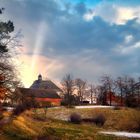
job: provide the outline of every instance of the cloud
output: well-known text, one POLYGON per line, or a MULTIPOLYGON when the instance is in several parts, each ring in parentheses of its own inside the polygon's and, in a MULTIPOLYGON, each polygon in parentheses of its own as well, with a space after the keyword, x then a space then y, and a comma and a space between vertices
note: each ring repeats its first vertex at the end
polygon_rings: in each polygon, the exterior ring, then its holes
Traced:
POLYGON ((129 55, 127 54, 133 55, 131 54, 136 55, 137 53, 136 52, 140 51, 140 42, 136 42, 134 45, 122 46, 117 47, 116 50, 117 51, 124 55, 129 55))
POLYGON ((134 7, 129 6, 129 7, 124 6, 115 4, 113 3, 103 2, 99 4, 91 10, 89 10, 86 14, 85 12, 84 19, 88 21, 95 19, 94 18, 94 17, 99 16, 104 20, 107 22, 111 23, 112 24, 124 24, 129 20, 131 20, 135 18, 140 18, 140 14, 139 9, 140 11, 140 6, 134 7))
POLYGON ((125 38, 125 42, 127 43, 131 43, 129 42, 133 41, 133 36, 131 35, 127 35, 125 38))
POLYGON ((14 0, 13 2, 6 0, 1 0, 7 11, 5 12, 6 18, 14 20, 16 30, 21 29, 24 36, 23 41, 24 42, 21 54, 20 61, 23 62, 23 66, 20 70, 22 79, 26 86, 29 86, 39 73, 42 73, 43 75, 55 80, 60 81, 66 73, 73 73, 74 77, 80 77, 86 79, 91 82, 97 82, 100 76, 104 74, 114 75, 115 76, 125 74, 136 75, 140 74, 138 70, 140 68, 139 57, 139 47, 140 37, 139 7, 119 5, 112 3, 102 2, 93 6, 92 11, 86 3, 71 3, 73 2, 65 3, 54 0, 39 1, 37 0, 26 0, 20 1, 14 0), (16 8, 14 8, 16 4, 16 8))

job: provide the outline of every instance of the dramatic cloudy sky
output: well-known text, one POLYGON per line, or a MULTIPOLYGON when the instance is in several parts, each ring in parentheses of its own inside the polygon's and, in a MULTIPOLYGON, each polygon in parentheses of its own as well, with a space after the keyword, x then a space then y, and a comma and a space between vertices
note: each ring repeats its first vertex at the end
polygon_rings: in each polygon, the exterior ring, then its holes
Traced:
POLYGON ((21 31, 22 35, 23 35, 22 42, 23 47, 21 49, 20 55, 18 59, 21 63, 18 67, 21 73, 22 80, 27 88, 37 76, 40 72, 43 76, 56 81, 60 81, 66 73, 71 73, 75 77, 80 77, 90 82, 97 82, 100 76, 106 74, 115 76, 127 74, 135 77, 140 75, 140 0, 0 0, 0 6, 7 8, 2 16, 6 20, 11 19, 15 25, 15 32, 21 31))

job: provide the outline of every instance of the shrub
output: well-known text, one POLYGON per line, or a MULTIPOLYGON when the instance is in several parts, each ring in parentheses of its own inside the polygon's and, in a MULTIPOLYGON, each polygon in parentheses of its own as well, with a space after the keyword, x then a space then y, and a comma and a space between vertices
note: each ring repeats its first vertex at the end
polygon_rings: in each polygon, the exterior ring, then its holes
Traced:
POLYGON ((26 110, 26 106, 24 105, 19 105, 14 109, 13 114, 14 115, 19 115, 26 110))
POLYGON ((72 113, 70 116, 70 120, 72 123, 79 124, 82 122, 82 119, 80 115, 76 113, 72 113))
POLYGON ((21 104, 17 105, 13 111, 13 115, 19 115, 24 112, 24 111, 29 110, 32 108, 36 108, 38 106, 38 102, 37 104, 34 99, 28 99, 21 104))
POLYGON ((106 119, 104 115, 103 114, 99 114, 94 118, 93 119, 95 124, 99 126, 103 126, 106 121, 106 119))

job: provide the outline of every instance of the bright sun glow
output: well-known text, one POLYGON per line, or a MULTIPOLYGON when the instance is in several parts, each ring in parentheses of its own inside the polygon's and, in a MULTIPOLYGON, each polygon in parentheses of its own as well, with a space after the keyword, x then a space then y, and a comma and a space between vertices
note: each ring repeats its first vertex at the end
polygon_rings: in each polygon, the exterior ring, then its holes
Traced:
POLYGON ((40 67, 41 62, 39 62, 40 60, 39 56, 40 56, 39 54, 41 53, 43 46, 44 40, 46 37, 47 26, 45 22, 43 21, 41 21, 39 25, 36 33, 37 33, 35 41, 35 46, 33 51, 31 50, 29 50, 33 52, 32 55, 26 55, 27 52, 28 54, 28 49, 26 49, 26 46, 23 46, 22 48, 23 50, 21 51, 26 53, 25 54, 21 54, 19 58, 18 57, 19 61, 18 63, 21 63, 22 62, 21 66, 19 67, 21 76, 22 82, 23 83, 25 87, 29 87, 32 83, 37 77, 37 76, 39 73, 43 73, 45 70, 44 71, 41 65, 40 67))

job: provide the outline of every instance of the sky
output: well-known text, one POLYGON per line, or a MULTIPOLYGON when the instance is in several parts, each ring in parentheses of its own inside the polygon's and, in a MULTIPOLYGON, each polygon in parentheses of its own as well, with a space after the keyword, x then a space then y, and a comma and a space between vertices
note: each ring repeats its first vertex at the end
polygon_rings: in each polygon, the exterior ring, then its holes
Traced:
POLYGON ((15 26, 15 33, 20 31, 23 36, 21 40, 22 47, 20 47, 20 51, 17 60, 19 64, 17 67, 19 70, 21 79, 25 87, 29 87, 35 79, 37 79, 38 74, 42 74, 44 79, 48 78, 55 82, 60 83, 65 74, 70 73, 76 78, 81 78, 88 81, 91 83, 97 83, 100 77, 105 74, 115 77, 125 75, 137 77, 140 76, 140 4, 140 0, 0 0, 0 6, 5 8, 4 14, 0 16, 4 20, 12 20, 15 26))

